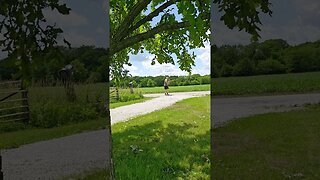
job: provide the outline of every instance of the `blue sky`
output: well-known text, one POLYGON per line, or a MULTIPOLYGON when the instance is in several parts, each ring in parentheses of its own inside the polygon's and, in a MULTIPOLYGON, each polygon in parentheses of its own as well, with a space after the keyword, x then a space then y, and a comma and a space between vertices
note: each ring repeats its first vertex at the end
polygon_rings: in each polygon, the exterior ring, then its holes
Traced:
MULTIPOLYGON (((272 18, 262 14, 261 41, 268 39, 281 38, 293 45, 309 41, 320 40, 320 0, 271 0, 273 13, 272 18)), ((56 22, 64 31, 63 36, 71 43, 74 48, 83 45, 93 45, 99 47, 106 47, 107 38, 106 7, 106 0, 64 0, 72 10, 70 15, 66 16, 61 16, 51 11, 46 11, 46 16, 50 22, 56 22)), ((187 73, 180 70, 177 65, 166 64, 162 65, 158 64, 151 66, 151 60, 153 56, 147 53, 130 56, 130 60, 133 66, 127 68, 132 75, 148 76, 167 75, 186 75, 187 73)), ((213 25, 213 39, 212 43, 217 45, 230 44, 248 44, 250 41, 250 36, 244 32, 238 32, 238 29, 230 30, 219 20, 220 16, 216 9, 213 9, 214 14, 213 25)), ((197 57, 192 72, 199 74, 209 74, 210 70, 210 46, 208 41, 203 48, 194 50, 197 57)), ((5 55, 0 52, 0 57, 5 55)))

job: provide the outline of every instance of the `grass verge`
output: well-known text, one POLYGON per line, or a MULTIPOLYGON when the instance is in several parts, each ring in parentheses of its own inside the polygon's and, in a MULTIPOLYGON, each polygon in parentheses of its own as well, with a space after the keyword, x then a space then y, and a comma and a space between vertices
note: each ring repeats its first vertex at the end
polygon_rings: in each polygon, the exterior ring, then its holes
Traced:
MULTIPOLYGON (((195 179, 209 179, 209 173, 210 165, 208 157, 209 157, 210 140, 209 135, 209 123, 210 106, 208 97, 201 97, 184 100, 168 108, 139 117, 127 122, 115 124, 112 128, 113 132, 113 143, 116 174, 117 179, 195 179), (185 114, 188 114, 188 118, 186 118, 185 114)), ((101 171, 91 173, 86 177, 76 175, 75 179, 104 179, 104 173, 102 169, 101 171)))

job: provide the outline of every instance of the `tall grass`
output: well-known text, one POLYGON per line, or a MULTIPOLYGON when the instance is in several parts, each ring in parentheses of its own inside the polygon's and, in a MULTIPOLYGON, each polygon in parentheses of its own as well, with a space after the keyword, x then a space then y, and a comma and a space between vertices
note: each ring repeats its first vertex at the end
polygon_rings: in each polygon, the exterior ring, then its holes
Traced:
MULTIPOLYGON (((77 98, 75 102, 68 102, 64 88, 63 86, 51 87, 31 87, 29 90, 30 119, 30 121, 28 125, 21 123, 12 123, 0 124, 0 132, 7 132, 19 130, 32 127, 43 128, 49 128, 62 126, 97 119, 104 117, 104 105, 108 96, 106 92, 106 84, 88 84, 86 85, 76 85, 75 90, 77 98)), ((111 103, 134 101, 142 99, 143 95, 138 92, 132 94, 124 90, 120 91, 120 99, 116 100, 112 98, 111 103)), ((115 106, 119 106, 122 104, 118 104, 115 106)), ((17 96, 12 98, 18 98, 17 96)))

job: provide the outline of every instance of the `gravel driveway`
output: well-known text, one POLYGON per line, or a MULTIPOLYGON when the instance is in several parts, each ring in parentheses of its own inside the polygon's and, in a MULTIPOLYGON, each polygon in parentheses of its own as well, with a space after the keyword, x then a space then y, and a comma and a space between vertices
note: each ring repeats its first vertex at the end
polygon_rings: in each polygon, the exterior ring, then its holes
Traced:
MULTIPOLYGON (((104 130, 83 133, 61 138, 22 146, 16 149, 2 150, 3 162, 3 169, 6 179, 10 180, 56 179, 73 174, 78 174, 98 168, 103 168, 105 164, 105 146, 106 142, 104 137, 106 133, 104 130)), ((301 106, 306 103, 320 103, 320 94, 302 94, 298 95, 269 96, 259 97, 223 98, 213 98, 213 108, 215 124, 220 124, 235 118, 261 113, 279 111, 284 111, 301 106)), ((179 101, 187 98, 209 94, 209 92, 191 92, 187 93, 175 93, 171 96, 165 96, 161 94, 151 95, 147 96, 157 97, 145 102, 118 108, 111 110, 112 122, 113 124, 117 122, 124 121, 136 116, 154 111, 171 105, 179 101)))

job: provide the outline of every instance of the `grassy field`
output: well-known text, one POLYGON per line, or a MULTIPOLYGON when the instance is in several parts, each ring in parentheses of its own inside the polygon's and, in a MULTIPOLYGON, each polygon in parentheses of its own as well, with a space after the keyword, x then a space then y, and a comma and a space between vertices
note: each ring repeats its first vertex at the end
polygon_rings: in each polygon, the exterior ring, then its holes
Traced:
POLYGON ((224 127, 219 128, 214 131, 215 142, 215 146, 213 166, 215 179, 292 179, 320 179, 320 155, 319 151, 320 147, 320 106, 306 110, 284 113, 274 113, 246 118, 235 121, 224 127))
MULTIPOLYGON (((265 75, 259 76, 239 77, 217 78, 213 80, 213 91, 214 95, 250 95, 273 94, 295 93, 314 92, 320 92, 320 72, 313 72, 309 73, 286 74, 276 75, 265 75)), ((171 86, 169 91, 172 92, 201 91, 210 91, 210 85, 197 85, 195 86, 171 86)), ((144 93, 163 93, 163 87, 156 87, 152 88, 141 88, 138 90, 144 93)))
POLYGON ((297 93, 316 92, 320 92, 320 72, 312 72, 310 73, 284 74, 280 75, 267 75, 259 76, 243 77, 239 77, 219 78, 214 80, 214 88, 213 93, 216 95, 249 95, 272 94, 278 94, 297 93))
MULTIPOLYGON (((277 75, 267 75, 243 77, 239 77, 217 78, 213 80, 213 84, 214 88, 213 93, 216 95, 251 95, 268 94, 291 93, 316 92, 320 92, 320 72, 312 72, 308 73, 285 74, 277 75)), ((87 98, 90 101, 94 101, 98 99, 105 99, 106 97, 105 90, 107 86, 103 83, 96 83, 98 84, 77 85, 75 89, 79 99, 85 102, 87 98)), ((64 101, 65 97, 64 89, 61 87, 54 87, 40 88, 36 87, 30 89, 31 101, 36 101, 40 98, 45 98, 49 99, 53 98, 64 101)), ((170 92, 206 91, 210 91, 210 85, 195 85, 193 86, 170 86, 170 92)), ((153 93, 164 93, 163 87, 153 87, 151 88, 136 88, 135 92, 144 94, 153 93)), ((128 93, 130 89, 122 89, 120 93, 128 93)))
MULTIPOLYGON (((304 110, 281 113, 273 113, 249 117, 236 120, 224 126, 214 130, 214 158, 212 162, 214 179, 253 179, 320 179, 320 156, 319 152, 320 146, 320 106, 311 106, 304 110)), ((170 108, 137 118, 129 122, 118 124, 113 127, 114 149, 114 157, 117 179, 209 179, 209 170, 210 162, 208 162, 210 137, 209 130, 209 98, 205 97, 185 100, 170 108), (191 118, 185 119, 184 113, 189 113, 191 118)), ((85 175, 75 176, 76 178, 89 180, 104 179, 104 170, 99 170, 85 175)))

